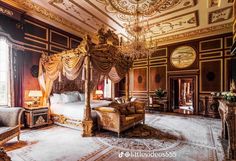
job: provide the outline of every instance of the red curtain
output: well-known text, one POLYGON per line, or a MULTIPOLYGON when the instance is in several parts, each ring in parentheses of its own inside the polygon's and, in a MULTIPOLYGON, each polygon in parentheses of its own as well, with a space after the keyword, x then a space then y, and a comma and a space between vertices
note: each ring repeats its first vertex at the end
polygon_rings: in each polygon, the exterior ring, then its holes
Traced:
POLYGON ((13 66, 13 76, 14 80, 13 80, 14 98, 14 106, 21 107, 23 106, 23 87, 24 69, 24 55, 25 55, 23 51, 18 51, 20 50, 13 49, 12 55, 13 54, 12 60, 13 66))

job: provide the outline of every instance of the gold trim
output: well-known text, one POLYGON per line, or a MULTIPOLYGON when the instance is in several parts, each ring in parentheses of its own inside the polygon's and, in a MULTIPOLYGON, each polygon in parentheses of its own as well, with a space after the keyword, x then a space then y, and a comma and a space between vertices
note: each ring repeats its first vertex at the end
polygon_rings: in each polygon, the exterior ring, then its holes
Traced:
POLYGON ((209 62, 220 61, 221 65, 221 71, 219 72, 221 72, 220 76, 221 74, 221 78, 220 82, 221 80, 220 84, 221 88, 220 86, 221 89, 219 90, 223 91, 223 59, 215 59, 211 60, 203 60, 199 61, 200 69, 200 93, 210 93, 213 91, 202 91, 202 63, 207 62, 209 62))
POLYGON ((7 15, 11 17, 15 14, 12 12, 12 11, 2 7, 1 5, 0 8, 0 13, 4 14, 2 15, 7 15))
POLYGON ((144 66, 148 65, 148 62, 147 61, 143 61, 141 62, 133 62, 133 66, 140 66, 140 65, 144 66))
POLYGON ((168 74, 176 73, 180 73, 181 75, 181 73, 194 72, 199 72, 199 69, 194 69, 190 70, 184 70, 172 71, 168 71, 168 74))
POLYGON ((91 2, 89 1, 91 0, 85 0, 85 2, 89 3, 91 6, 95 8, 100 12, 111 19, 113 21, 119 26, 122 28, 124 28, 124 26, 122 25, 114 19, 107 14, 95 5, 91 2))
POLYGON ((215 51, 215 52, 201 53, 199 55, 199 59, 204 60, 202 59, 207 59, 216 58, 223 57, 223 51, 215 51), (216 56, 202 57, 204 55, 208 55, 215 54, 216 53, 220 53, 220 55, 216 56))
POLYGON ((228 57, 232 57, 234 55, 231 55, 231 51, 229 50, 225 50, 225 56, 228 57), (228 53, 230 54, 227 54, 228 53))
POLYGON ((52 50, 52 47, 59 49, 62 49, 61 53, 63 51, 67 50, 67 49, 53 45, 54 44, 50 44, 50 49, 49 47, 50 52, 57 53, 59 53, 61 51, 58 51, 52 50))
MULTIPOLYGON (((116 31, 116 29, 110 25, 108 24, 110 23, 107 23, 95 15, 90 12, 80 5, 73 0, 69 0, 69 1, 78 7, 86 12, 91 15, 98 20, 103 24, 105 24, 115 31, 116 31)), ((97 29, 96 30, 97 32, 97 29)))
POLYGON ((203 38, 211 36, 213 36, 226 33, 232 32, 232 23, 228 23, 226 24, 219 25, 213 26, 208 28, 196 29, 192 31, 182 33, 174 35, 168 36, 162 38, 156 39, 156 40, 160 46, 165 45, 166 45, 178 42, 185 42, 189 40, 191 40, 191 41, 195 39, 203 38))
POLYGON ((228 6, 230 7, 227 7, 216 10, 209 12, 208 17, 208 24, 212 24, 217 23, 231 19, 233 15, 233 10, 232 6, 228 6), (213 22, 212 21, 212 16, 213 14, 221 12, 221 14, 223 10, 224 11, 228 9, 230 9, 230 12, 227 18, 228 19, 223 19, 222 21, 222 18, 217 21, 213 22))
POLYGON ((26 47, 24 47, 24 50, 27 50, 39 53, 40 54, 44 53, 43 52, 47 54, 48 53, 41 50, 34 49, 26 47))
POLYGON ((148 80, 149 82, 148 77, 149 75, 148 66, 144 67, 133 67, 132 70, 133 74, 132 72, 133 76, 133 82, 132 93, 135 92, 139 93, 142 92, 148 92, 149 89, 147 88, 149 88, 148 85, 148 80), (134 70, 137 69, 146 69, 146 80, 147 84, 146 82, 146 88, 147 90, 143 91, 135 91, 134 88, 134 70))
POLYGON ((161 48, 156 50, 155 52, 158 51, 165 49, 166 51, 166 55, 165 56, 161 56, 151 57, 151 55, 149 55, 149 60, 152 60, 157 58, 160 59, 158 58, 163 58, 167 57, 168 50, 167 46, 166 48, 161 48))
POLYGON ((46 30, 46 39, 40 37, 27 33, 24 34, 27 36, 28 36, 39 39, 44 41, 48 41, 48 28, 45 27, 31 21, 27 20, 24 21, 28 23, 36 26, 46 30))
POLYGON ((50 30, 50 43, 57 45, 62 47, 69 48, 69 41, 70 37, 68 36, 53 30, 50 30), (52 33, 55 33, 62 36, 66 38, 67 42, 67 45, 65 46, 56 42, 52 41, 52 33))
MULTIPOLYGON (((53 22, 58 23, 66 27, 68 28, 66 29, 70 29, 71 33, 73 30, 77 35, 82 36, 86 35, 87 34, 91 35, 94 39, 95 37, 96 36, 92 33, 83 29, 79 26, 74 23, 71 22, 65 19, 58 15, 53 13, 47 9, 35 3, 30 0, 15 0, 13 3, 12 0, 10 0, 6 2, 9 3, 11 3, 18 8, 22 9, 25 11, 30 12, 31 10, 31 15, 36 13, 36 15, 44 19, 47 18, 47 19, 52 21, 53 22), (32 12, 33 10, 33 14, 32 12)), ((56 24, 53 25, 56 26, 56 24)), ((7 0, 3 0, 5 1, 7 0)))
POLYGON ((164 64, 162 65, 149 66, 149 83, 148 81, 149 85, 149 93, 152 92, 156 92, 152 90, 151 91, 150 84, 151 84, 150 81, 150 68, 160 67, 164 67, 162 66, 166 67, 166 79, 165 77, 166 81, 166 88, 165 86, 166 89, 165 90, 169 89, 167 88, 168 80, 167 82, 168 75, 167 77, 168 73, 167 70, 168 72, 168 68, 167 64, 164 64))
MULTIPOLYGON (((184 14, 169 18, 170 19, 166 19, 162 21, 156 22, 149 24, 151 26, 160 25, 158 24, 165 23, 169 23, 169 21, 175 19, 179 19, 184 16, 194 14, 194 17, 196 21, 195 26, 192 26, 187 28, 183 28, 183 27, 179 29, 165 33, 168 34, 169 34, 182 31, 189 29, 191 29, 195 28, 199 26, 198 11, 199 10, 194 10, 196 11, 189 12, 184 14)), ((161 34, 158 34, 154 36, 151 38, 155 38, 161 36, 161 34)))
MULTIPOLYGON (((38 40, 33 39, 29 37, 24 37, 24 39, 34 42, 45 45, 46 48, 41 47, 37 46, 37 47, 42 48, 40 49, 48 50, 48 43, 42 42, 38 40)), ((24 43, 28 45, 36 46, 37 45, 31 45, 33 44, 24 43)))
POLYGON ((218 50, 223 49, 223 39, 221 38, 215 38, 217 39, 213 39, 202 41, 199 42, 199 50, 200 52, 204 52, 218 50), (206 42, 210 42, 215 40, 220 40, 221 41, 220 45, 222 45, 218 48, 204 50, 202 50, 202 43, 206 42))
POLYGON ((81 41, 78 40, 73 38, 70 38, 70 42, 69 47, 72 48, 72 41, 78 42, 80 44, 81 41))
MULTIPOLYGON (((224 90, 227 91, 230 89, 227 89, 227 71, 229 71, 227 67, 228 65, 228 61, 234 59, 236 59, 235 57, 233 58, 225 58, 224 63, 224 90)), ((230 88, 230 85, 229 86, 230 88)))
POLYGON ((162 58, 160 59, 150 59, 149 64, 149 66, 161 64, 167 64, 167 58, 162 58), (165 61, 162 61, 163 60, 165 61))
MULTIPOLYGON (((226 41, 227 43, 227 39, 230 39, 228 38, 233 39, 233 37, 231 36, 227 36, 229 37, 225 37, 224 40, 224 48, 226 49, 231 48, 232 45, 228 47, 227 46, 226 41)), ((233 43, 233 40, 232 41, 233 43)))

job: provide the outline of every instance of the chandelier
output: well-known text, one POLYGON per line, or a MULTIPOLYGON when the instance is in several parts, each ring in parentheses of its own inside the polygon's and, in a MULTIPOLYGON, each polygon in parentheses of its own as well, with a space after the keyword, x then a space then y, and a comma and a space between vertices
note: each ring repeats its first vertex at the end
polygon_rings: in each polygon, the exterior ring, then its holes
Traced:
MULTIPOLYGON (((128 35, 129 40, 125 42, 121 41, 120 49, 123 54, 127 55, 133 59, 139 59, 147 57, 155 51, 157 47, 157 40, 155 43, 150 35, 148 39, 148 37, 151 33, 150 26, 148 20, 144 18, 145 13, 139 6, 139 0, 135 0, 137 3, 136 10, 134 15, 129 15, 130 18, 128 24, 125 25, 125 28, 128 35)), ((150 11, 147 12, 150 13, 150 11)))

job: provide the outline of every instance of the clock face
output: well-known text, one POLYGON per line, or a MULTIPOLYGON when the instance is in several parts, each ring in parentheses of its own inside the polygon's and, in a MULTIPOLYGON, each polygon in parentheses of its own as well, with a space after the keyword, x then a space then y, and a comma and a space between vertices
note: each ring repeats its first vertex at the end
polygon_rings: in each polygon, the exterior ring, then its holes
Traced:
POLYGON ((171 55, 170 60, 173 66, 177 68, 184 68, 188 67, 193 64, 196 58, 196 53, 195 51, 192 47, 188 46, 181 46, 174 50, 174 51, 171 55))

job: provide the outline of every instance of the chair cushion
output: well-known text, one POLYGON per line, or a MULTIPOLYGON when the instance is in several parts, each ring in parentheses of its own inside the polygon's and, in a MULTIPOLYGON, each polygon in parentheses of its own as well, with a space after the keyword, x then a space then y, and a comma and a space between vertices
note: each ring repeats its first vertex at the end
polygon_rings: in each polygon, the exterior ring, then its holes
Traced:
POLYGON ((18 132, 19 132, 19 127, 17 126, 15 127, 0 127, 0 141, 2 141, 9 137, 10 137, 18 132))
POLYGON ((129 117, 132 117, 136 120, 134 121, 139 121, 143 119, 144 118, 142 114, 131 114, 133 115, 129 115, 129 117))
POLYGON ((134 123, 135 121, 135 117, 129 115, 125 117, 125 120, 124 125, 128 125, 134 123))

